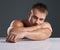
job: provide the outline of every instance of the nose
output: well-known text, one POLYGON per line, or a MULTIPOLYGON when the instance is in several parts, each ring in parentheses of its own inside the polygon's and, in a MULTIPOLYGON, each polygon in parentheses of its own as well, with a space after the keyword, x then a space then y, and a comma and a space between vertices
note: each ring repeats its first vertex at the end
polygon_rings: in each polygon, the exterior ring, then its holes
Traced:
POLYGON ((40 22, 38 18, 36 21, 37 24, 40 24, 40 22))

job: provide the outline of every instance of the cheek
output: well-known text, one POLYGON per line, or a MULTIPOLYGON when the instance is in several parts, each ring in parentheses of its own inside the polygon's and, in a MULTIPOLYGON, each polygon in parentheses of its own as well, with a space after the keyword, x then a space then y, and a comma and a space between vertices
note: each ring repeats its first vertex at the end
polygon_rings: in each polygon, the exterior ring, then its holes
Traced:
POLYGON ((36 19, 32 19, 32 21, 31 19, 32 23, 36 23, 36 19))
POLYGON ((33 19, 33 22, 36 22, 36 19, 33 19))
POLYGON ((33 19, 34 22, 36 22, 36 19, 33 19))

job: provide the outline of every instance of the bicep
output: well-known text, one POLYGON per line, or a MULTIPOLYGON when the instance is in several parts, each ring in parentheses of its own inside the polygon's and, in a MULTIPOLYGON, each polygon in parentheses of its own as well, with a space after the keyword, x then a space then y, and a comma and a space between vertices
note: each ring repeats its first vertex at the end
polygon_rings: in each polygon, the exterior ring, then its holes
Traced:
POLYGON ((47 37, 51 36, 52 33, 50 29, 48 28, 44 28, 40 29, 40 30, 43 36, 44 33, 47 37))
POLYGON ((13 31, 17 28, 24 27, 23 23, 19 20, 13 20, 7 30, 7 34, 11 33, 9 32, 12 31, 13 31))
POLYGON ((34 32, 36 32, 38 36, 36 36, 41 38, 39 39, 45 39, 51 36, 52 34, 52 30, 51 26, 47 24, 48 25, 43 25, 46 26, 33 31, 34 32))
POLYGON ((46 38, 47 36, 47 38, 51 36, 52 34, 52 28, 50 24, 51 23, 45 23, 43 27, 40 29, 39 30, 41 33, 42 38, 44 34, 46 38))

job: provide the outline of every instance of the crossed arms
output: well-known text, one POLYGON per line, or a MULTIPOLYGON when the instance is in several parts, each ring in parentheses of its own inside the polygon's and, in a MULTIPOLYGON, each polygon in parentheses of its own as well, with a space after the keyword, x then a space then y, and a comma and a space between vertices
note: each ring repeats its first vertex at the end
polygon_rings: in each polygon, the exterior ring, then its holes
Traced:
POLYGON ((38 25, 29 27, 24 27, 23 23, 19 20, 16 20, 12 21, 12 22, 10 26, 7 31, 8 35, 7 34, 7 39, 5 40, 12 42, 10 41, 15 42, 16 42, 18 38, 24 38, 24 37, 34 40, 42 40, 46 39, 50 37, 52 33, 52 29, 50 24, 46 22, 42 25, 38 25))

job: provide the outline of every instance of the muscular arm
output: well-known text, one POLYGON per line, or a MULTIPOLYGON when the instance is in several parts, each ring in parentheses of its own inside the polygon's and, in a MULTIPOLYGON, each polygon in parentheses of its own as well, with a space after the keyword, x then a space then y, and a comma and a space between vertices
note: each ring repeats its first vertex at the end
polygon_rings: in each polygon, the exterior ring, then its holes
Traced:
POLYGON ((17 20, 13 20, 7 30, 7 34, 6 41, 9 42, 14 42, 19 41, 16 39, 19 39, 21 37, 22 39, 23 36, 20 31, 17 30, 17 28, 24 27, 23 23, 21 22, 23 21, 17 20), (21 36, 20 36, 20 35, 21 35, 21 36))
POLYGON ((10 25, 7 31, 8 35, 11 29, 12 30, 16 30, 25 32, 28 31, 33 31, 40 28, 42 26, 37 25, 37 26, 25 27, 24 26, 23 22, 19 20, 13 20, 10 25))
POLYGON ((13 20, 7 30, 7 34, 9 34, 11 30, 15 30, 17 28, 23 27, 24 26, 21 20, 13 20))
POLYGON ((27 36, 25 36, 29 38, 29 36, 37 38, 36 37, 41 37, 42 38, 43 37, 43 38, 46 38, 51 36, 51 33, 52 33, 52 28, 51 28, 51 25, 49 23, 45 23, 43 25, 32 26, 32 27, 24 27, 23 23, 21 23, 22 22, 17 20, 15 22, 14 21, 11 23, 10 27, 12 27, 13 26, 13 28, 9 30, 8 28, 9 32, 10 32, 10 30, 13 32, 13 31, 16 31, 17 32, 18 31, 20 33, 20 32, 23 32, 24 33, 24 32, 29 32, 27 33, 27 36), (44 34, 45 36, 43 37, 44 34), (12 25, 12 24, 14 24, 12 25), (38 35, 38 36, 37 36, 38 35), (36 37, 35 36, 36 36, 36 37))
POLYGON ((29 32, 27 32, 26 37, 30 39, 37 40, 42 40, 46 39, 50 37, 52 33, 52 29, 50 24, 48 23, 46 23, 43 28, 40 28, 36 30, 29 32), (47 26, 47 27, 46 28, 46 26, 47 26))
POLYGON ((31 32, 27 32, 26 37, 30 39, 37 40, 41 40, 46 39, 51 36, 51 31, 47 28, 42 28, 44 29, 39 29, 31 32))
POLYGON ((7 35, 8 33, 6 40, 6 41, 11 42, 16 42, 17 40, 15 39, 24 38, 25 36, 27 31, 28 32, 33 31, 39 28, 40 26, 27 27, 24 27, 24 25, 22 21, 18 20, 13 20, 15 21, 12 21, 8 29, 7 30, 7 35))
POLYGON ((40 25, 30 27, 26 27, 16 28, 21 31, 22 30, 25 34, 26 32, 25 37, 26 37, 30 39, 37 40, 41 40, 46 39, 50 37, 52 33, 52 28, 50 24, 48 23, 44 23, 42 26, 40 25))

